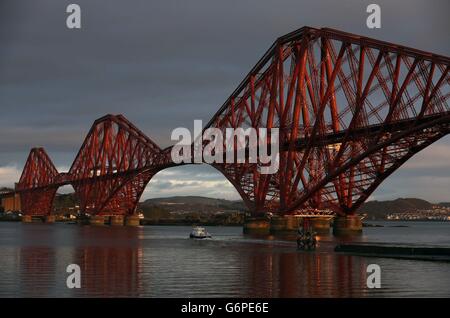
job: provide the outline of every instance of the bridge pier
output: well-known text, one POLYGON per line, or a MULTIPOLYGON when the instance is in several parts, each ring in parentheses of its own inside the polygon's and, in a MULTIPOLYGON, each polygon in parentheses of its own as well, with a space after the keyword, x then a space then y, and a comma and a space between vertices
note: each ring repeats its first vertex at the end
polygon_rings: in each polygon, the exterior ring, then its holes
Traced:
POLYGON ((110 218, 110 225, 113 226, 123 226, 124 224, 124 216, 122 215, 112 215, 110 218))
POLYGON ((287 215, 285 216, 275 216, 271 218, 270 225, 270 231, 272 234, 281 233, 288 233, 297 232, 298 228, 301 223, 301 218, 291 215, 287 215))
POLYGON ((331 226, 331 218, 329 217, 311 217, 310 220, 311 225, 314 231, 319 234, 329 234, 331 226))
POLYGON ((269 219, 265 217, 249 217, 245 219, 243 227, 243 233, 246 234, 269 234, 270 232, 270 227, 271 227, 269 219))
POLYGON ((101 215, 95 215, 90 217, 90 222, 89 220, 90 225, 98 226, 102 226, 105 225, 105 217, 101 215))
POLYGON ((134 215, 129 215, 125 217, 125 225, 128 226, 139 226, 140 224, 140 220, 138 215, 132 214, 134 215))
POLYGON ((333 234, 337 236, 359 235, 362 234, 362 222, 360 217, 356 215, 349 215, 347 216, 338 216, 334 218, 333 227, 333 234))
POLYGON ((22 218, 22 223, 31 223, 32 221, 32 216, 30 215, 23 215, 22 218))
POLYGON ((283 234, 296 233, 306 218, 307 218, 310 225, 312 226, 313 230, 319 234, 327 234, 330 232, 331 224, 331 217, 303 217, 292 215, 286 215, 284 216, 274 216, 270 219, 263 217, 250 217, 245 219, 243 230, 244 234, 283 234))
POLYGON ((303 217, 292 215, 287 215, 282 217, 272 217, 270 227, 270 232, 274 234, 277 233, 290 233, 297 232, 300 226, 302 226, 306 219, 307 219, 312 228, 316 233, 321 234, 327 234, 330 232, 331 222, 331 217, 303 217))
POLYGON ((55 215, 48 215, 46 216, 45 217, 44 222, 50 224, 55 223, 56 219, 55 215))

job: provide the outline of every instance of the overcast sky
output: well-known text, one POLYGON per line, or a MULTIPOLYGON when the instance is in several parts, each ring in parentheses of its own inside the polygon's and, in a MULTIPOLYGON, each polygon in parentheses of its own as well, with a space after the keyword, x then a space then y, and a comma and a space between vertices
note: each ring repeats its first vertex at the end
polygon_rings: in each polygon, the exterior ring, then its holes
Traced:
MULTIPOLYGON (((162 147, 170 145, 170 133, 175 127, 192 125, 195 118, 208 121, 261 56, 277 37, 303 26, 335 28, 450 56, 450 5, 450 1, 395 1, 331 0, 327 1, 205 0, 154 1, 143 0, 0 0, 0 186, 11 186, 17 181, 31 146, 44 146, 60 171, 68 170, 93 120, 108 113, 122 113, 162 147), (70 3, 80 4, 82 11, 82 30, 66 29, 66 6, 70 3), (367 5, 374 2, 382 7, 382 29, 370 30, 365 25, 367 5)), ((418 197, 434 201, 450 201, 450 137, 446 137, 414 157, 379 187, 371 199, 390 199, 400 197, 418 197)), ((174 168, 160 172, 151 182, 144 193, 144 198, 174 195, 200 195, 236 199, 238 195, 229 182, 212 168, 203 165, 174 168)))

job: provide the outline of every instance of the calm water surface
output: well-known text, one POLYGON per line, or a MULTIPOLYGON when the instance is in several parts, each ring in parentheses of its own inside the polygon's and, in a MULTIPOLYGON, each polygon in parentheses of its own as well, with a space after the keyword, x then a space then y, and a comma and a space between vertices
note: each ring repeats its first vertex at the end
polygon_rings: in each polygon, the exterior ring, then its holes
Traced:
MULTIPOLYGON (((186 238, 192 228, 177 226, 149 226, 136 228, 120 227, 98 227, 61 224, 27 224, 0 222, 0 297, 94 297, 98 296, 117 297, 381 297, 450 297, 450 263, 338 255, 332 251, 338 242, 333 236, 321 236, 317 252, 300 252, 296 250, 295 243, 272 237, 243 236, 241 227, 207 227, 214 239, 201 241, 186 238), (382 288, 375 290, 366 289, 366 266, 372 263, 380 264, 382 271, 382 288), (70 290, 66 288, 66 266, 73 263, 78 264, 82 271, 82 289, 70 290)), ((364 228, 364 235, 354 240, 370 242, 397 242, 445 246, 450 247, 450 223, 412 222, 382 222, 383 228, 364 228), (405 224, 409 227, 392 227, 405 224)))

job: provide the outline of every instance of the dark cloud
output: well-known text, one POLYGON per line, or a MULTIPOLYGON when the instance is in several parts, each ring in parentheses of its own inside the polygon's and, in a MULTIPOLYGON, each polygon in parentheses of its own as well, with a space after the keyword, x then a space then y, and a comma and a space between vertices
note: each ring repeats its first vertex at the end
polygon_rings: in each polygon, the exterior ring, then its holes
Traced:
MULTIPOLYGON (((66 1, 44 0, 2 0, 0 4, 0 157, 0 167, 22 166, 31 147, 38 145, 46 148, 58 166, 69 166, 94 120, 108 113, 122 113, 162 146, 170 145, 170 133, 173 128, 181 126, 191 127, 194 119, 208 121, 258 59, 277 37, 305 25, 316 27, 331 27, 446 55, 450 52, 448 37, 450 4, 447 0, 435 1, 416 0, 407 2, 377 1, 382 7, 382 30, 370 30, 365 27, 366 7, 372 1, 352 0, 335 1, 331 0, 300 1, 296 0, 269 1, 265 0, 191 0, 187 1, 171 0, 159 1, 137 0, 88 0, 66 1), (65 7, 74 1, 82 7, 82 30, 68 30, 65 26, 65 7)), ((192 179, 200 178, 204 166, 179 169, 179 174, 188 174, 192 179)), ((203 170, 209 181, 223 179, 220 175, 203 170)), ((407 170, 409 175, 424 173, 422 168, 407 170)))

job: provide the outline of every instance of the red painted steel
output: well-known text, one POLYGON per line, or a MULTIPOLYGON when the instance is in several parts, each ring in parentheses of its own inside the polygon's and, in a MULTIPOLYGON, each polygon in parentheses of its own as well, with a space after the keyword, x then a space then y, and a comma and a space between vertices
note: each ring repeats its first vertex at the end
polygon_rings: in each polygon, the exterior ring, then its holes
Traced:
POLYGON ((80 201, 80 210, 90 214, 110 215, 121 214, 133 214, 140 197, 151 177, 158 171, 155 167, 161 166, 162 162, 161 149, 133 125, 121 115, 117 116, 110 115, 96 121, 84 142, 69 172, 70 180, 80 201))
POLYGON ((58 176, 58 172, 43 148, 35 148, 31 150, 16 189, 18 191, 20 191, 21 205, 22 210, 25 214, 34 216, 47 215, 51 213, 52 202, 57 190, 57 186, 54 186, 55 181, 58 176))
MULTIPOLYGON (((215 127, 224 131, 228 128, 280 128, 280 170, 272 175, 259 174, 258 164, 212 164, 234 185, 253 215, 269 212, 288 214, 304 208, 331 209, 339 215, 353 214, 378 186, 385 179, 416 153, 450 132, 450 109, 448 102, 450 95, 450 58, 334 30, 305 27, 277 39, 215 115, 205 128, 215 127)), ((95 122, 68 173, 58 174, 50 160, 42 149, 32 149, 17 188, 22 194, 23 213, 35 215, 50 213, 52 200, 58 186, 72 184, 80 200, 82 212, 101 215, 132 214, 147 183, 159 171, 174 164, 170 159, 170 147, 162 150, 122 116, 107 115, 95 122)))
POLYGON ((280 171, 272 175, 260 175, 256 164, 225 164, 215 165, 236 187, 254 214, 270 211, 281 214, 293 213, 300 208, 329 208, 341 215, 353 214, 381 182, 413 155, 450 132, 449 83, 449 58, 330 29, 315 29, 306 27, 279 38, 271 47, 219 110, 206 127, 216 127, 221 129, 243 127, 280 127, 280 171))

